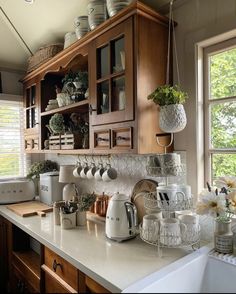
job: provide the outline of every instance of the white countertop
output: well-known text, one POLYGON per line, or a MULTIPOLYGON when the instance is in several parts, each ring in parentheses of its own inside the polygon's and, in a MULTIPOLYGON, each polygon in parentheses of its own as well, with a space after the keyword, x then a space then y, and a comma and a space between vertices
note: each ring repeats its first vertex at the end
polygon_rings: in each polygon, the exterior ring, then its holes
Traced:
POLYGON ((147 244, 141 240, 139 236, 134 239, 120 243, 107 239, 105 235, 105 228, 104 224, 97 222, 87 221, 87 226, 79 227, 69 230, 62 230, 60 226, 55 226, 53 220, 53 213, 47 213, 45 217, 36 216, 26 217, 22 217, 7 209, 4 205, 0 205, 0 214, 14 224, 23 230, 41 243, 48 247, 64 258, 69 262, 113 293, 121 292, 134 283, 159 270, 165 266, 186 255, 188 251, 181 249, 165 249, 161 258, 157 255, 157 247, 147 244))

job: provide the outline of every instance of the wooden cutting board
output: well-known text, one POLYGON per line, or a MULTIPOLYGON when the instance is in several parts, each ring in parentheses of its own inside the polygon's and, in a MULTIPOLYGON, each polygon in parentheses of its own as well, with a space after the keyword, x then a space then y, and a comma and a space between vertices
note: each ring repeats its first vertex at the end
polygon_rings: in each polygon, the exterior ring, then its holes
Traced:
POLYGON ((27 202, 24 202, 16 204, 7 205, 7 208, 19 215, 23 217, 26 217, 36 215, 45 216, 46 214, 46 212, 51 212, 53 209, 53 207, 51 207, 41 202, 37 201, 31 201, 27 202))

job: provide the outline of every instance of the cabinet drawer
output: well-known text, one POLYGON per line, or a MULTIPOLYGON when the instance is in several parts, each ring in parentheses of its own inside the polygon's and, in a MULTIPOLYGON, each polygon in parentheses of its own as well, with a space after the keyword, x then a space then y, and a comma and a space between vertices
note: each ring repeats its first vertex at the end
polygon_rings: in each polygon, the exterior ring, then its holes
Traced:
POLYGON ((109 291, 102 286, 92 279, 90 277, 86 276, 85 280, 86 288, 87 291, 85 292, 92 293, 110 293, 109 291))
POLYGON ((40 269, 39 258, 35 258, 36 254, 32 252, 28 252, 29 256, 28 258, 32 260, 31 261, 32 264, 26 262, 22 257, 22 254, 24 257, 24 253, 21 253, 23 254, 13 252, 12 259, 12 263, 14 268, 20 272, 25 281, 34 287, 36 292, 39 292, 40 288, 40 269))
POLYGON ((57 279, 52 276, 47 272, 45 272, 45 293, 78 293, 72 289, 69 289, 68 285, 62 280, 61 281, 57 279))
POLYGON ((45 265, 53 272, 62 279, 74 289, 78 289, 78 271, 75 267, 58 255, 46 247, 45 248, 44 255, 45 265))
POLYGON ((101 148, 104 149, 110 149, 110 130, 96 130, 98 131, 94 131, 94 148, 97 149, 101 148))
POLYGON ((132 149, 133 147, 133 131, 132 127, 128 127, 126 128, 122 128, 112 129, 112 148, 121 149, 132 149))
POLYGON ((12 273, 11 288, 11 292, 16 293, 39 293, 39 287, 38 285, 34 285, 32 280, 27 280, 27 276, 26 278, 22 273, 23 272, 13 265, 12 268, 12 273))

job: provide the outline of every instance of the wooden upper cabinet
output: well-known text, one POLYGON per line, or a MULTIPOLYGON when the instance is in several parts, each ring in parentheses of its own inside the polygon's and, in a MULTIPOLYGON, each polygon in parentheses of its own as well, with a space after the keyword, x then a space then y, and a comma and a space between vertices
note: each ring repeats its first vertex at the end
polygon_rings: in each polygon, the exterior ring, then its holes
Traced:
MULTIPOLYGON (((26 144, 27 150, 33 145, 37 146, 37 136, 39 136, 39 147, 41 151, 69 154, 114 153, 132 153, 141 154, 160 153, 164 152, 164 148, 158 145, 156 139, 156 134, 162 133, 158 124, 158 107, 151 101, 147 99, 148 95, 154 91, 156 87, 166 83, 167 52, 168 36, 168 18, 161 15, 139 1, 134 1, 127 7, 109 19, 30 73, 23 80, 25 91, 26 130, 27 140, 26 144), (79 143, 70 148, 59 139, 60 143, 49 150, 44 149, 49 137, 47 126, 51 117, 54 113, 62 113, 67 123, 72 113, 76 113, 83 116, 85 121, 89 124, 89 143, 85 144, 79 143), (47 106, 50 100, 56 98, 55 85, 62 86, 61 80, 69 70, 80 70, 88 70, 89 88, 89 97, 84 101, 77 102, 48 111, 47 106)), ((168 145, 169 136, 161 138, 161 145, 168 145)), ((73 138, 75 142, 79 138, 73 138)))
POLYGON ((134 112, 133 105, 134 101, 133 84, 133 19, 131 16, 130 18, 104 33, 91 42, 89 51, 90 57, 89 72, 90 70, 90 91, 91 105, 90 109, 91 117, 91 124, 96 125, 107 124, 131 120, 134 120, 134 112))

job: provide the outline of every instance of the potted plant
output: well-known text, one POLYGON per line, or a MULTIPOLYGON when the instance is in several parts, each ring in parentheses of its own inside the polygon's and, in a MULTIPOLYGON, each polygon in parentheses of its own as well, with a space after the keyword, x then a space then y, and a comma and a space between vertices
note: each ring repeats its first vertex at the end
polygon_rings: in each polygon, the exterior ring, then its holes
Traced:
POLYGON ((77 220, 77 224, 80 225, 86 225, 86 211, 88 211, 92 205, 93 205, 96 200, 96 195, 93 193, 85 193, 87 194, 80 195, 78 198, 78 203, 77 220))
POLYGON ((175 133, 181 131, 185 128, 187 121, 185 111, 183 105, 188 97, 187 93, 180 90, 179 86, 162 85, 157 87, 148 97, 148 100, 153 100, 154 103, 160 106, 159 126, 162 131, 169 133, 175 133))
POLYGON ((65 131, 65 127, 63 115, 58 113, 55 114, 50 118, 49 123, 49 127, 51 131, 55 134, 60 134, 64 132, 65 131))

